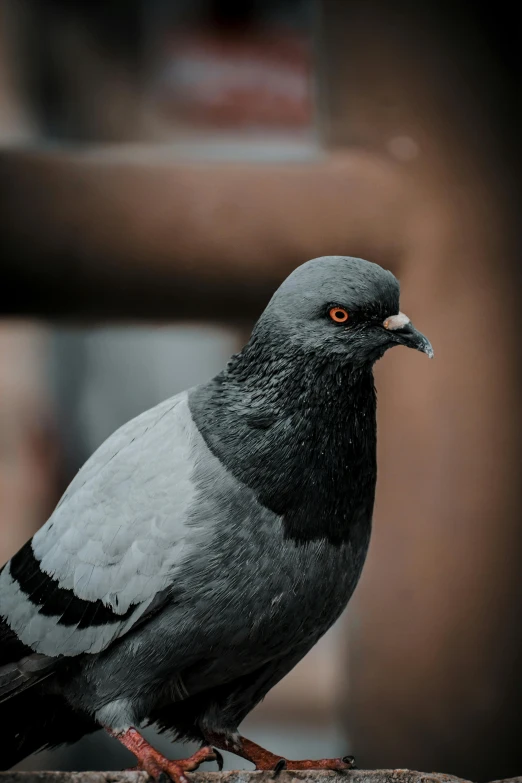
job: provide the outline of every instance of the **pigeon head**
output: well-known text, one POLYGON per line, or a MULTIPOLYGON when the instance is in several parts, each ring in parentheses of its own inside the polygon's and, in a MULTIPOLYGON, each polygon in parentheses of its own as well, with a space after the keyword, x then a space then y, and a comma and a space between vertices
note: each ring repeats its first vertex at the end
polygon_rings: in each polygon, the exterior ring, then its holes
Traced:
POLYGON ((399 283, 393 275, 379 266, 357 258, 330 256, 312 260, 297 268, 278 288, 255 326, 249 342, 232 358, 222 373, 194 390, 190 397, 191 414, 211 451, 239 481, 254 491, 260 503, 281 517, 285 536, 299 544, 323 539, 337 546, 349 541, 355 549, 366 550, 370 530, 376 479, 376 396, 372 367, 389 347, 400 344, 434 355, 430 343, 399 310, 399 283))
POLYGON ((373 263, 357 258, 338 256, 327 256, 310 260, 296 269, 276 291, 254 330, 254 334, 266 338, 267 334, 288 349, 292 347, 327 358, 329 356, 356 366, 371 365, 384 354, 387 349, 396 345, 403 345, 424 352, 431 358, 434 354, 430 342, 414 328, 408 317, 399 311, 399 283, 392 273, 373 263))

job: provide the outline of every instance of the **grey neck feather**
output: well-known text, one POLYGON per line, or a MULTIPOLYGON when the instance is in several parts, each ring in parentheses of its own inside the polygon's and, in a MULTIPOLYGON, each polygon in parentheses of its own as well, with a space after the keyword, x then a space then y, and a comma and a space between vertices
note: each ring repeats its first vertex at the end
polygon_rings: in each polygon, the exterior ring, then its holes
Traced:
POLYGON ((244 349, 232 358, 225 370, 208 383, 193 390, 189 399, 192 415, 208 446, 230 472, 254 491, 259 501, 283 518, 287 536, 298 542, 325 539, 337 545, 369 536, 376 478, 376 401, 371 366, 356 369, 338 358, 307 352, 277 336, 271 339, 258 330, 244 349))

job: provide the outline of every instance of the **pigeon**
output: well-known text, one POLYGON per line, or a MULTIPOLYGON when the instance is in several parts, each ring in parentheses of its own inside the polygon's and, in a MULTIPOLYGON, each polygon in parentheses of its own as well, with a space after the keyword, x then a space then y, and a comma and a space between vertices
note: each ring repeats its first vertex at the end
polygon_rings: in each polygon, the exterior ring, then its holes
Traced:
POLYGON ((281 284, 258 320, 248 343, 215 378, 165 401, 128 422, 105 441, 75 476, 49 519, 0 571, 0 713, 3 768, 8 768, 34 751, 78 740, 84 735, 102 728, 135 754, 139 767, 157 780, 163 775, 178 783, 205 761, 222 761, 220 750, 228 750, 254 763, 257 769, 351 769, 353 758, 291 761, 270 752, 238 733, 242 720, 307 653, 343 612, 359 579, 369 545, 376 480, 376 396, 372 366, 392 346, 403 345, 433 356, 431 344, 399 309, 399 285, 392 273, 373 263, 353 257, 327 256, 303 263, 281 284), (199 750, 187 759, 170 761, 146 741, 139 730, 150 724, 178 739, 198 742, 199 750))

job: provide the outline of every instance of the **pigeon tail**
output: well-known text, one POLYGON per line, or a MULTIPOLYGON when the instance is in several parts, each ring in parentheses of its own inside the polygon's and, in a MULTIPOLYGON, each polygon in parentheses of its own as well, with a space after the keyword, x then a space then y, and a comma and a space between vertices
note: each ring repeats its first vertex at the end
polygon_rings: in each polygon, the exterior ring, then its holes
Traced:
POLYGON ((74 712, 67 704, 63 698, 57 695, 41 694, 37 686, 22 692, 10 699, 0 703, 0 724, 2 728, 2 750, 0 754, 0 770, 7 770, 31 754, 43 749, 76 742, 83 736, 99 729, 98 725, 89 719, 74 712))

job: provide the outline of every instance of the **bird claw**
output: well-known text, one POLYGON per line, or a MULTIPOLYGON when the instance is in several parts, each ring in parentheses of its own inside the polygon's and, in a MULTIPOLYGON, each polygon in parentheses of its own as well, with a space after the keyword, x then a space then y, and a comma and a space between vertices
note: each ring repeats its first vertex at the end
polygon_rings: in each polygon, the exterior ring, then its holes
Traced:
POLYGON ((213 751, 216 757, 216 762, 218 766, 218 770, 221 772, 223 770, 224 762, 223 756, 217 748, 213 747, 213 751))
POLYGON ((274 777, 277 777, 281 771, 285 770, 287 767, 287 763, 286 759, 282 758, 276 763, 276 764, 273 771, 274 773, 274 777))
POLYGON ((129 750, 136 756, 138 763, 138 769, 147 772, 156 783, 164 783, 169 780, 173 783, 189 783, 185 773, 197 770, 202 763, 216 760, 221 771, 224 760, 218 750, 208 745, 202 747, 188 758, 175 760, 169 760, 147 742, 135 728, 131 727, 127 730, 118 734, 107 728, 108 733, 115 737, 129 750))
POLYGON ((140 759, 137 768, 146 771, 153 780, 157 783, 190 783, 185 773, 191 771, 198 769, 200 764, 206 761, 217 761, 218 765, 222 765, 223 760, 221 754, 213 749, 203 748, 188 759, 168 760, 156 752, 148 758, 140 759))

